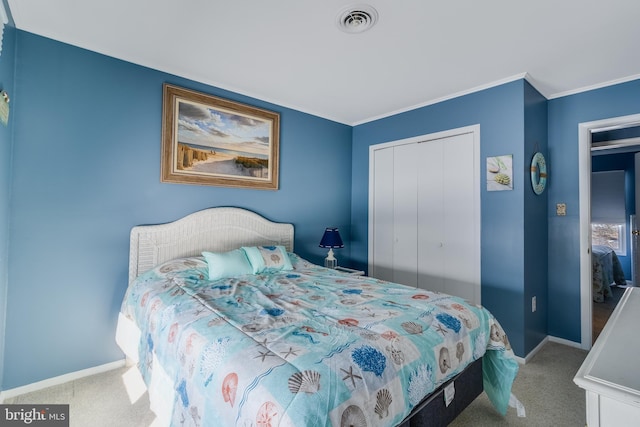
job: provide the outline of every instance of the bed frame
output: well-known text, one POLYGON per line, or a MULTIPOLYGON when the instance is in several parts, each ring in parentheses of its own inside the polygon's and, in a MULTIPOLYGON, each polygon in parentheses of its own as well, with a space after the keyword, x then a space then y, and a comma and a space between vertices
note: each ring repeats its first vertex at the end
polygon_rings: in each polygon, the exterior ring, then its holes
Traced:
MULTIPOLYGON (((289 251, 293 252, 294 229, 292 224, 272 222, 253 212, 240 208, 220 207, 206 209, 189 215, 176 221, 167 224, 137 226, 132 229, 130 237, 129 283, 141 274, 159 264, 172 259, 199 255, 203 251, 224 252, 244 246, 283 245, 289 251)), ((462 372, 425 398, 398 427, 446 426, 483 391, 482 366, 482 359, 478 359, 462 372), (444 391, 451 383, 455 383, 455 397, 449 405, 445 405, 444 391)), ((131 347, 132 353, 138 349, 136 345, 131 347)))
POLYGON ((137 226, 132 229, 130 236, 129 283, 141 274, 161 263, 173 259, 200 255, 202 251, 221 252, 229 251, 244 246, 282 245, 289 251, 293 251, 294 237, 294 226, 290 224, 272 222, 253 212, 241 208, 220 207, 201 210, 173 222, 157 225, 149 225, 137 226))

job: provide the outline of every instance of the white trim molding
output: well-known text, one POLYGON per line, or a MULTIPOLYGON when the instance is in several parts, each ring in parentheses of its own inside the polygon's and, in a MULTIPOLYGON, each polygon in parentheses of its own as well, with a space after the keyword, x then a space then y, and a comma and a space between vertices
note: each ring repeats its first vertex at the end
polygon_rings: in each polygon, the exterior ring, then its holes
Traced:
POLYGON ((5 26, 8 22, 8 16, 3 2, 0 2, 0 21, 1 19, 0 26, 0 55, 2 51, 3 42, 4 28, 5 26))
MULTIPOLYGON (((5 400, 28 393, 40 390, 90 376, 106 372, 126 366, 130 366, 124 358, 116 361, 94 367, 51 378, 16 388, 0 391, 0 404, 2 404, 5 400)), ((514 356, 518 363, 523 365, 529 362, 544 346, 548 342, 553 342, 572 347, 582 349, 581 344, 564 339, 551 336, 546 336, 537 346, 524 357, 514 356)))
POLYGON ((53 386, 59 385, 93 375, 102 373, 123 367, 125 366, 125 359, 121 359, 116 361, 90 368, 62 375, 11 389, 0 391, 0 403, 3 403, 7 399, 53 386))
POLYGON ((578 144, 579 158, 578 162, 579 186, 579 241, 580 273, 581 329, 581 349, 590 350, 592 345, 592 272, 591 247, 591 135, 594 130, 618 126, 623 127, 640 122, 640 114, 625 116, 610 118, 578 124, 578 144))
POLYGON ((484 90, 496 87, 522 79, 527 79, 531 84, 531 80, 527 73, 520 73, 506 78, 480 85, 464 90, 416 104, 378 115, 374 116, 351 123, 351 126, 356 126, 396 115, 421 108, 464 96, 484 90))
POLYGON ((515 355, 515 357, 519 364, 525 365, 525 364, 530 362, 533 357, 549 342, 557 343, 563 345, 568 346, 573 348, 582 349, 581 343, 570 341, 565 339, 552 336, 546 336, 540 343, 523 358, 515 355))

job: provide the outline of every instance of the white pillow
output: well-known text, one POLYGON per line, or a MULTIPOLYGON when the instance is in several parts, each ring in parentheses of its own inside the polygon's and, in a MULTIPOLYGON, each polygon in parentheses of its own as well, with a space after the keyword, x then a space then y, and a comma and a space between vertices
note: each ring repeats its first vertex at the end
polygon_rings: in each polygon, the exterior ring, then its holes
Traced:
POLYGON ((293 269, 290 259, 284 246, 261 246, 257 247, 242 247, 252 267, 253 274, 258 274, 264 272, 271 272, 291 270, 293 269))

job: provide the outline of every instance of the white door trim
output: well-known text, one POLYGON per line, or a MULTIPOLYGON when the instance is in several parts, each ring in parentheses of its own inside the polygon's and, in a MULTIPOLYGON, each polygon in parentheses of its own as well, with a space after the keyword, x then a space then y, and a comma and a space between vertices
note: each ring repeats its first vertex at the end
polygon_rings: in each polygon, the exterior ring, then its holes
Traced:
POLYGON ((592 289, 591 242, 591 215, 590 211, 591 201, 591 130, 619 126, 623 126, 640 123, 640 114, 634 115, 624 116, 582 123, 578 123, 579 164, 579 233, 580 267, 581 335, 581 347, 586 350, 592 349, 592 289))
POLYGON ((428 134, 382 143, 371 145, 369 148, 369 182, 368 205, 368 271, 373 272, 373 235, 374 231, 373 226, 374 202, 373 196, 374 192, 373 184, 374 182, 374 165, 375 151, 395 146, 420 142, 424 142, 451 137, 464 134, 473 134, 475 174, 475 179, 478 189, 475 193, 474 198, 474 209, 478 214, 476 219, 477 223, 475 236, 470 236, 471 243, 477 248, 478 254, 475 267, 475 273, 477 278, 476 291, 478 304, 481 300, 481 291, 480 287, 481 275, 481 191, 480 187, 482 181, 481 180, 480 145, 480 124, 474 125, 428 134))

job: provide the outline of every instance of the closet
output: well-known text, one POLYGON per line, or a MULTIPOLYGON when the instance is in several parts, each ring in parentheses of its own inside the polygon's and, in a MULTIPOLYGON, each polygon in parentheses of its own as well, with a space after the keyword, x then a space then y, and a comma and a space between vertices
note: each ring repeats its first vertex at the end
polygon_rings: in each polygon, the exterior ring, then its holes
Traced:
POLYGON ((369 160, 369 275, 381 279, 462 297, 474 303, 480 303, 480 168, 479 125, 371 146, 369 160))

